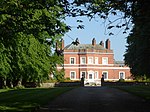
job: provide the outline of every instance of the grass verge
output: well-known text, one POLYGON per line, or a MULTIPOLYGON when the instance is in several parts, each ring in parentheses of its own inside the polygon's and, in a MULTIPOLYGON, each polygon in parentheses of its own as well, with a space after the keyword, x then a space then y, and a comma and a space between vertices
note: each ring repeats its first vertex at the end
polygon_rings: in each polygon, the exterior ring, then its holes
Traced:
POLYGON ((0 111, 7 112, 33 112, 36 107, 48 104, 48 103, 59 95, 62 94, 67 91, 68 91, 74 88, 72 88, 66 87, 68 88, 63 87, 61 88, 38 88, 22 89, 15 90, 11 89, 0 89, 0 111))
POLYGON ((132 93, 132 94, 143 98, 147 100, 148 101, 150 101, 150 86, 114 86, 114 88, 120 89, 127 92, 132 93))

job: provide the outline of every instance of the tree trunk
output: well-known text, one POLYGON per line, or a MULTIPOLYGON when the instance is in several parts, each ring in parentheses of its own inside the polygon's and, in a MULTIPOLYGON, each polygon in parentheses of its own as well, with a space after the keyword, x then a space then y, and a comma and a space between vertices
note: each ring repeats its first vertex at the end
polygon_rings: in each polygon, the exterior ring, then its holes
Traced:
POLYGON ((10 81, 10 87, 13 88, 13 83, 14 82, 10 81))
POLYGON ((17 85, 17 87, 21 87, 22 85, 22 78, 19 78, 17 85))
POLYGON ((4 78, 3 83, 4 84, 3 87, 6 88, 7 86, 6 78, 4 78))

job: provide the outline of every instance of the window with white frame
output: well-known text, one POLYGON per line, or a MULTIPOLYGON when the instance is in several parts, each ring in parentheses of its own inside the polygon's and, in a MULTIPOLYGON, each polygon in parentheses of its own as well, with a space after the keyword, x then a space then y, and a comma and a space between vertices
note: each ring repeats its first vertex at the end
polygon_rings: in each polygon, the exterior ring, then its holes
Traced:
POLYGON ((95 79, 98 79, 98 71, 95 71, 95 79))
POLYGON ((86 57, 80 57, 80 64, 86 64, 86 57))
POLYGON ((108 72, 107 71, 103 71, 102 74, 104 77, 104 79, 108 79, 108 72))
POLYGON ((81 73, 80 78, 84 77, 86 80, 86 71, 81 71, 81 73))
POLYGON ((93 64, 93 57, 88 57, 88 64, 93 64))
POLYGON ((71 71, 70 74, 70 79, 76 79, 76 72, 75 71, 71 71))
POLYGON ((98 57, 95 57, 95 64, 98 64, 98 57))
POLYGON ((125 72, 119 72, 119 79, 125 79, 125 72))
POLYGON ((93 74, 89 74, 89 79, 93 79, 93 74))
POLYGON ((70 57, 70 64, 75 64, 76 63, 75 60, 76 62, 75 57, 70 57))
POLYGON ((102 63, 103 65, 107 65, 108 63, 108 57, 102 57, 102 63))

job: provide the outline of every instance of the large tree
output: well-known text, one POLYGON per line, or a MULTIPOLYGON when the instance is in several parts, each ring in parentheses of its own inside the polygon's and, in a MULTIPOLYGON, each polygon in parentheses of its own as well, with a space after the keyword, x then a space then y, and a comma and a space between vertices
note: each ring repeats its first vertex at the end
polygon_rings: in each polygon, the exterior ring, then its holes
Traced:
POLYGON ((127 44, 128 42, 127 50, 125 56, 125 58, 126 64, 130 66, 131 68, 131 72, 132 72, 134 76, 142 76, 147 75, 145 76, 150 77, 150 72, 149 68, 150 64, 150 30, 150 6, 149 8, 150 2, 145 0, 144 0, 142 1, 138 1, 136 4, 136 8, 138 9, 137 13, 133 15, 133 19, 134 25, 132 32, 130 34, 127 38, 127 44))
MULTIPOLYGON (((55 0, 1 0, 0 5, 0 61, 0 78, 4 81, 4 85, 6 85, 6 81, 12 84, 16 85, 20 82, 25 81, 34 81, 41 80, 48 77, 48 75, 50 72, 53 66, 50 65, 50 62, 54 63, 58 63, 52 60, 53 52, 52 54, 51 48, 54 47, 56 41, 60 40, 62 36, 67 30, 68 29, 62 20, 64 17, 64 12, 63 1, 55 0), (47 43, 45 42, 48 37, 51 40, 47 43)), ((54 57, 57 58, 61 58, 59 57, 54 57)))

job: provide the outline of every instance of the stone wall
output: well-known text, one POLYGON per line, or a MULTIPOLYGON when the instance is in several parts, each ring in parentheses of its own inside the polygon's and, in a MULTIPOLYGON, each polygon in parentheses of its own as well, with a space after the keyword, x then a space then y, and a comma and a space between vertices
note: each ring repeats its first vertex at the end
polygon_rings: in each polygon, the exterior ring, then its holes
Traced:
POLYGON ((44 88, 59 87, 74 87, 81 86, 81 82, 58 82, 56 83, 45 83, 41 84, 41 87, 44 88))
POLYGON ((55 87, 72 87, 81 86, 81 82, 58 82, 60 83, 55 83, 55 87))

